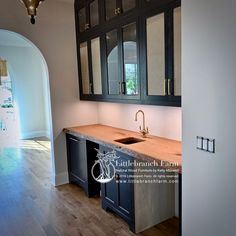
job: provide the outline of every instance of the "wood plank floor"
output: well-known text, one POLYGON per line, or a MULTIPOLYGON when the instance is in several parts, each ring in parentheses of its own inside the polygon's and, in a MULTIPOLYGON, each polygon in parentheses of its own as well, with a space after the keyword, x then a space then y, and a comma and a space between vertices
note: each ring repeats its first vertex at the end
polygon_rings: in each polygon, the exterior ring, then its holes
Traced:
MULTIPOLYGON (((101 203, 99 198, 87 198, 84 193, 79 187, 69 184, 58 187, 53 187, 50 183, 50 146, 48 142, 43 140, 26 140, 21 142, 20 148, 0 148, 0 236, 38 236, 45 235, 52 236, 56 235, 75 236, 130 236, 135 235, 129 229, 126 223, 118 217, 112 213, 102 210, 101 203)), ((174 218, 136 235, 143 236, 178 236, 178 220, 174 218)))

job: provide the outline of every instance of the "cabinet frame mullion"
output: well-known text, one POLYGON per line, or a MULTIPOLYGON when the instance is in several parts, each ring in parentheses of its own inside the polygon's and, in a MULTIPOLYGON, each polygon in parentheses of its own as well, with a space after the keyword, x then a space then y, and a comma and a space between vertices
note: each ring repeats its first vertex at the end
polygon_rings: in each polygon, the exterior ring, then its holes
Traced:
POLYGON ((122 0, 116 0, 116 9, 120 8, 121 12, 121 15, 123 13, 123 9, 122 0))
POLYGON ((121 95, 125 95, 126 93, 125 88, 123 92, 123 85, 125 82, 125 70, 124 53, 124 45, 123 30, 123 26, 118 28, 118 47, 120 55, 119 58, 120 59, 119 62, 120 77, 121 86, 120 90, 121 88, 121 95))
POLYGON ((172 95, 173 95, 173 91, 174 75, 174 52, 173 47, 174 49, 173 30, 173 9, 169 10, 168 9, 165 13, 165 70, 166 80, 170 80, 170 84, 169 81, 165 81, 166 83, 166 95, 172 95), (170 94, 169 93, 170 90, 170 94))
POLYGON ((93 67, 92 63, 93 65, 92 54, 91 43, 91 39, 87 41, 87 46, 88 56, 88 60, 89 76, 89 94, 94 94, 93 76, 93 67))
MULTIPOLYGON (((89 26, 89 29, 91 27, 90 16, 90 3, 92 2, 87 2, 86 5, 86 24, 90 25, 89 26)), ((85 32, 87 30, 85 27, 85 32)))

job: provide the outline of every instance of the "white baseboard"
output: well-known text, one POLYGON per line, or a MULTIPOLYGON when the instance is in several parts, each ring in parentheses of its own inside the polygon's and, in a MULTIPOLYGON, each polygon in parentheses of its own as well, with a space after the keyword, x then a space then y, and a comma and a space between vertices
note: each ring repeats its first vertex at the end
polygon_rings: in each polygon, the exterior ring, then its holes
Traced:
POLYGON ((45 131, 45 138, 46 136, 49 140, 51 138, 50 133, 49 131, 45 131))
POLYGON ((51 181, 54 186, 58 186, 69 183, 69 179, 68 172, 62 172, 64 173, 60 173, 54 176, 53 176, 51 181))
POLYGON ((28 139, 40 137, 45 137, 50 138, 50 133, 48 131, 44 130, 40 131, 36 131, 28 132, 21 133, 21 139, 28 139))

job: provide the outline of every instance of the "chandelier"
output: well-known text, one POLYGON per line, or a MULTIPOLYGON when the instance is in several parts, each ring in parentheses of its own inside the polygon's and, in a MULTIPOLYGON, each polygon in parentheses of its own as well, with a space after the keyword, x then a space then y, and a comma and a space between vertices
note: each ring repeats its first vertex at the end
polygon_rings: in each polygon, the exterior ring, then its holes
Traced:
POLYGON ((21 0, 24 4, 27 10, 29 17, 30 15, 30 20, 32 24, 35 24, 35 17, 37 13, 37 9, 40 3, 44 1, 45 0, 21 0))

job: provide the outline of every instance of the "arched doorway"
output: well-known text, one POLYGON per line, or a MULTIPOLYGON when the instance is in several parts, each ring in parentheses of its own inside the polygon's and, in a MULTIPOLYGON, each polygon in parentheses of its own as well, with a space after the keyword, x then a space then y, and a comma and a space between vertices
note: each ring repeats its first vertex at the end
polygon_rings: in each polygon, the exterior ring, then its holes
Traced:
POLYGON ((20 148, 27 149, 33 149, 48 148, 51 154, 52 164, 54 161, 53 148, 50 141, 53 140, 52 133, 51 105, 50 96, 48 70, 46 62, 41 52, 33 43, 23 36, 17 33, 0 29, 0 57, 2 61, 6 61, 6 66, 7 74, 1 76, 0 91, 0 148, 13 147, 19 146, 20 148))

